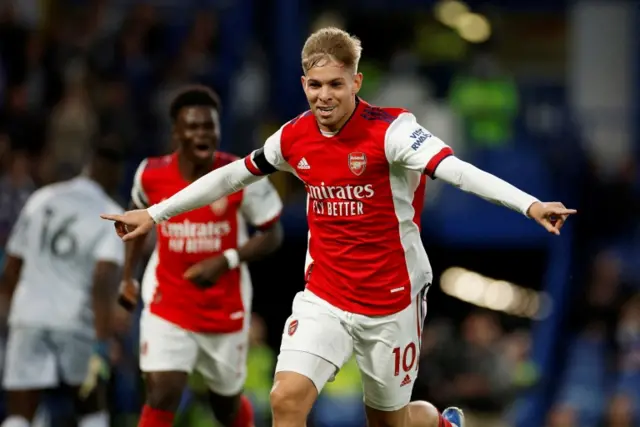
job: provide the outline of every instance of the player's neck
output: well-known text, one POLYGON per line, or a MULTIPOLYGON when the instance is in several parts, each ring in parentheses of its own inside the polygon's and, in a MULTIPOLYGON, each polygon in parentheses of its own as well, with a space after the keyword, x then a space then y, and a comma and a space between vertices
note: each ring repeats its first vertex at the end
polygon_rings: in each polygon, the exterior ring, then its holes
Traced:
POLYGON ((197 164, 188 160, 184 156, 179 153, 177 157, 178 157, 178 168, 181 175, 186 181, 192 182, 198 179, 206 174, 212 170, 213 164, 213 159, 212 157, 211 162, 202 164, 197 164))

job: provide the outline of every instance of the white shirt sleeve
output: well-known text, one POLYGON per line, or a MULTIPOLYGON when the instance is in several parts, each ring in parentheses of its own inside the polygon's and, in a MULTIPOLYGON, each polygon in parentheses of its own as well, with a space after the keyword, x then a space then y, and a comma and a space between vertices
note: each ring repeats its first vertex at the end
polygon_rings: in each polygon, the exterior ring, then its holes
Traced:
POLYGON ((282 202, 276 190, 268 179, 264 179, 246 187, 244 191, 241 207, 241 211, 246 220, 252 225, 259 228, 270 224, 280 216, 282 209, 282 202))
POLYGON ((149 206, 148 199, 142 183, 142 176, 147 164, 148 160, 144 159, 140 164, 137 169, 134 177, 133 184, 131 191, 131 199, 133 203, 137 208, 141 209, 145 208, 149 206))
POLYGON ((452 149, 441 140, 419 124, 412 113, 403 113, 388 127, 385 139, 385 150, 389 164, 402 166, 407 169, 421 172, 433 177, 434 172, 443 159, 453 154, 452 149))
POLYGON ((249 170, 245 158, 231 163, 210 172, 192 183, 171 197, 155 205, 151 206, 146 210, 156 223, 164 221, 179 214, 206 206, 223 197, 238 191, 247 186, 262 179, 266 175, 256 175, 249 170))
POLYGON ((539 200, 503 180, 453 156, 450 156, 442 160, 435 172, 435 177, 451 184, 462 190, 476 195, 491 202, 502 205, 526 215, 529 208, 532 204, 539 200))

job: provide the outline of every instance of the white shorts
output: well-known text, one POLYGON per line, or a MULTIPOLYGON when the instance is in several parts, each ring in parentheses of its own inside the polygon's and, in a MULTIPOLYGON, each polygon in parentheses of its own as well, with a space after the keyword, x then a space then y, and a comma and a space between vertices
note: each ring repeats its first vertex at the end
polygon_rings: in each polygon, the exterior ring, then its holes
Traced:
POLYGON ((88 373, 89 361, 93 353, 94 341, 85 335, 68 331, 55 331, 38 328, 22 327, 10 327, 4 367, 3 386, 6 390, 37 390, 57 387, 62 384, 73 386, 78 386, 83 383, 88 373))
MULTIPOLYGON (((241 331, 233 333, 217 334, 196 333, 184 329, 144 309, 140 322, 140 368, 144 372, 180 371, 190 373, 196 370, 202 375, 212 392, 222 396, 234 396, 242 391, 246 377, 246 361, 248 342, 248 331, 246 327, 241 331)), ((248 317, 244 324, 249 325, 248 317)))
POLYGON ((285 325, 276 371, 293 371, 306 376, 312 380, 320 392, 327 381, 333 379, 327 373, 327 361, 334 366, 333 375, 350 359, 354 352, 362 376, 365 405, 383 411, 398 410, 409 403, 417 374, 423 322, 426 314, 426 290, 418 295, 413 303, 402 311, 388 316, 372 317, 349 313, 335 307, 307 290, 297 294, 293 302, 292 313, 285 325))

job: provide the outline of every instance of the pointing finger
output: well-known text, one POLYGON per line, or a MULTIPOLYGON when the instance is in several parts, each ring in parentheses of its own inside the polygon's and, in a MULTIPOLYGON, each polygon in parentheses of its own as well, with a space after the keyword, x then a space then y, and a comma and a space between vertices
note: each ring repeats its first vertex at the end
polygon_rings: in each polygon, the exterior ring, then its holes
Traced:
POLYGON ((113 214, 101 214, 100 216, 102 219, 114 221, 124 221, 124 217, 123 215, 113 214))
POLYGON ((576 214, 577 212, 577 210, 575 209, 559 208, 554 208, 550 209, 550 212, 555 215, 567 215, 576 214))

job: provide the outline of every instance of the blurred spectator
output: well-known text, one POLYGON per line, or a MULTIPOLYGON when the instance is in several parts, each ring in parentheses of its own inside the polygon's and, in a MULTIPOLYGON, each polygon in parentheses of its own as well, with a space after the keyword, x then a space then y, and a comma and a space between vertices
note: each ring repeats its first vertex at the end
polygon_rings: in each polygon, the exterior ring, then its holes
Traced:
POLYGON ((78 61, 67 68, 66 82, 67 86, 61 100, 54 108, 51 115, 48 144, 49 151, 52 156, 51 160, 56 165, 57 179, 67 179, 79 173, 88 154, 91 142, 98 132, 98 118, 90 99, 86 84, 86 70, 84 64, 78 61))
POLYGON ((464 321, 462 327, 462 341, 454 356, 457 360, 457 371, 452 381, 454 398, 462 406, 467 409, 466 416, 470 425, 478 427, 495 427, 504 426, 503 416, 507 406, 513 398, 514 389, 510 371, 505 364, 499 343, 503 336, 503 332, 495 314, 487 312, 476 312, 469 315, 464 321))

